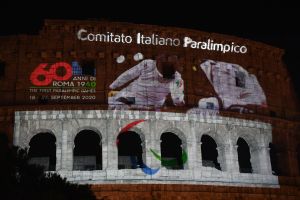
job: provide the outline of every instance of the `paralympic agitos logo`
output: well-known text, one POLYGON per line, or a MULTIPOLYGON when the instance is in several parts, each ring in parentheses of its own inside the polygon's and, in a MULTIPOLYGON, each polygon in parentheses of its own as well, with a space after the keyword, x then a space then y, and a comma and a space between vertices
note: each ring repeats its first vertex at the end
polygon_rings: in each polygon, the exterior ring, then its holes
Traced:
MULTIPOLYGON (((175 158, 170 160, 166 160, 162 158, 159 154, 155 152, 156 151, 150 148, 150 152, 153 154, 155 158, 161 161, 161 165, 167 167, 175 166, 177 163, 177 159, 175 158)), ((135 126, 145 121, 146 120, 138 120, 128 124, 121 129, 120 134, 123 134, 128 131, 135 126)), ((161 168, 153 169, 149 167, 145 164, 143 162, 143 166, 141 166, 141 168, 144 173, 148 175, 152 175, 156 174, 159 170, 161 168)), ((181 159, 183 164, 187 162, 188 157, 186 152, 183 150, 181 159)), ((116 142, 117 146, 118 144, 118 139, 116 142)), ((132 163, 135 164, 137 163, 132 163)))

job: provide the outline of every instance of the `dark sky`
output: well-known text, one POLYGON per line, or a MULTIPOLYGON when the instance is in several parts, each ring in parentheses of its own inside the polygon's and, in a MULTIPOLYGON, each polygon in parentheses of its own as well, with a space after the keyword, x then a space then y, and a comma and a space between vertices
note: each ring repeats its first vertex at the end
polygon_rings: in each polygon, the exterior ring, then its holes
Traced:
POLYGON ((300 52, 298 48, 300 44, 300 7, 293 3, 292 4, 287 1, 242 1, 237 2, 225 1, 202 1, 176 0, 165 2, 164 0, 156 1, 125 1, 121 1, 122 3, 112 0, 82 1, 84 0, 64 1, 45 1, 35 2, 26 0, 21 3, 12 0, 8 2, 1 2, 0 9, 0 35, 7 35, 24 33, 35 34, 41 29, 44 19, 104 19, 115 21, 172 26, 195 29, 210 32, 233 35, 240 37, 258 41, 285 49, 286 53, 284 59, 292 76, 292 79, 299 95, 300 93, 300 78, 298 78, 300 73, 300 63, 298 58, 300 58, 300 52))

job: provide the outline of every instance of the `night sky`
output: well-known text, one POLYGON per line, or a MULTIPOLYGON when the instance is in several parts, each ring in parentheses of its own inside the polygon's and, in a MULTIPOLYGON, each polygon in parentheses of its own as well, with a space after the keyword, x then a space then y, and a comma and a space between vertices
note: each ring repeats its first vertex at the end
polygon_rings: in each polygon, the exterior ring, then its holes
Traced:
POLYGON ((187 28, 210 32, 232 35, 261 42, 284 49, 286 52, 284 59, 287 65, 299 97, 300 95, 300 53, 299 49, 300 43, 300 10, 295 1, 292 4, 286 1, 257 1, 241 2, 220 1, 221 3, 214 1, 199 1, 195 4, 196 0, 193 1, 181 0, 168 1, 168 3, 162 1, 133 1, 136 3, 131 3, 127 0, 122 2, 97 0, 98 1, 45 1, 35 2, 23 0, 22 3, 15 1, 1 2, 0 7, 0 35, 31 34, 37 34, 41 28, 44 19, 79 19, 83 20, 90 19, 104 19, 113 21, 137 23, 138 24, 149 24, 187 28))

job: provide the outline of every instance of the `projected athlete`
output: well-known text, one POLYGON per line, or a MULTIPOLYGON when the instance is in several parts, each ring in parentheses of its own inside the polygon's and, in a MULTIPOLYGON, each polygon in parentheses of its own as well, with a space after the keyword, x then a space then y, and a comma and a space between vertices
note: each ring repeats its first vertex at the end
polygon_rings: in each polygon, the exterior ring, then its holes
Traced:
POLYGON ((199 65, 206 75, 208 79, 213 86, 225 109, 236 109, 241 112, 246 111, 251 111, 244 106, 252 105, 256 105, 262 107, 267 107, 266 96, 255 75, 248 73, 242 66, 235 64, 217 61, 211 60, 207 60, 199 65))
POLYGON ((108 99, 109 108, 112 109, 131 108, 152 109, 158 109, 164 105, 167 95, 170 94, 174 105, 177 106, 184 105, 184 83, 179 72, 176 69, 177 58, 173 56, 166 59, 165 56, 160 56, 155 60, 147 59, 121 74, 109 87, 114 91, 110 92, 108 99), (120 91, 114 92, 120 87, 125 87, 120 91), (127 87, 123 86, 132 81, 127 87))

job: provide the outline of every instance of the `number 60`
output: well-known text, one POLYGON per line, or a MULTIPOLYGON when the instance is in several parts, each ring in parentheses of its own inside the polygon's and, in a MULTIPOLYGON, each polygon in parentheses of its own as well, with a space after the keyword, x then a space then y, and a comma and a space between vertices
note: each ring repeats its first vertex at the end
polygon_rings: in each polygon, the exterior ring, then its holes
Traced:
POLYGON ((54 80, 62 81, 67 80, 72 77, 72 66, 65 62, 59 62, 52 65, 51 66, 48 70, 44 69, 46 68, 48 64, 46 63, 41 63, 31 74, 30 79, 32 83, 33 84, 37 86, 46 86, 48 85, 54 80), (59 68, 62 67, 64 68, 66 72, 65 75, 61 76, 57 74, 57 69, 59 68), (43 77, 42 79, 40 78, 43 77))

